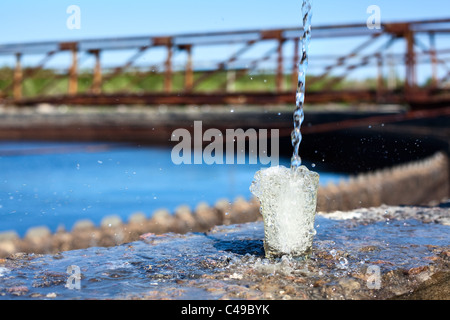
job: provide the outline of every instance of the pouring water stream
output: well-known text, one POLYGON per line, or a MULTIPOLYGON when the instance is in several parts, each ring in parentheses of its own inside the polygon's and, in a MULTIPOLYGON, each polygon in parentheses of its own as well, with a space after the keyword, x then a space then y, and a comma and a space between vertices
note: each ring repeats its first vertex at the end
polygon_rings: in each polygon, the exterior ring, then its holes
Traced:
POLYGON ((260 170, 255 175, 250 190, 261 201, 261 213, 264 219, 264 246, 266 257, 275 258, 287 255, 294 257, 303 257, 309 255, 312 249, 312 241, 315 234, 314 223, 317 200, 317 193, 319 182, 319 174, 306 168, 302 163, 299 153, 299 148, 302 137, 300 129, 304 118, 305 87, 306 73, 308 65, 308 49, 311 37, 311 0, 303 0, 302 15, 301 56, 298 67, 298 86, 296 96, 296 107, 293 118, 294 122, 294 129, 291 135, 291 139, 294 149, 290 169, 283 166, 276 166, 260 170))

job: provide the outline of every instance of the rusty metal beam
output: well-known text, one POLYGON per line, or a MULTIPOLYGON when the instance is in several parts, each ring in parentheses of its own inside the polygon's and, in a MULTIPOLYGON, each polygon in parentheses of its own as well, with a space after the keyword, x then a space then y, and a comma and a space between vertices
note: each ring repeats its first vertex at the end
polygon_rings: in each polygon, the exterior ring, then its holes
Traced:
POLYGON ((360 62, 346 66, 345 70, 342 75, 338 77, 332 78, 323 85, 327 88, 331 88, 335 85, 343 80, 352 72, 360 67, 363 67, 368 65, 370 61, 370 59, 375 58, 390 47, 394 42, 395 38, 391 37, 387 42, 377 49, 374 53, 363 56, 360 58, 360 62))
MULTIPOLYGON (((182 44, 203 45, 208 45, 220 43, 247 42, 251 37, 254 42, 263 38, 269 39, 271 33, 276 34, 277 30, 283 30, 284 36, 287 40, 294 40, 298 35, 299 27, 288 28, 271 30, 262 30, 258 29, 220 32, 208 32, 198 33, 178 34, 171 36, 174 45, 182 44), (231 36, 234 37, 230 40, 225 36, 231 36), (208 42, 206 39, 212 39, 208 42)), ((91 49, 107 49, 112 50, 137 48, 136 42, 140 42, 149 45, 149 40, 153 40, 153 45, 165 45, 164 43, 169 37, 165 36, 161 37, 155 36, 143 36, 139 37, 125 37, 90 39, 77 42, 81 46, 85 45, 91 49), (104 47, 98 44, 106 43, 104 47)), ((439 24, 450 24, 450 18, 443 19, 434 19, 418 21, 414 21, 390 23, 383 23, 381 31, 371 33, 376 34, 383 32, 397 32, 402 24, 408 24, 415 28, 415 32, 423 33, 427 33, 431 31, 444 32, 450 32, 450 27, 437 29, 432 25, 439 24)), ((15 43, 0 45, 0 55, 12 55, 19 51, 24 54, 33 53, 45 53, 57 50, 58 41, 48 41, 46 42, 34 42, 22 44, 15 43)), ((336 36, 334 33, 326 34, 326 32, 337 31, 339 36, 356 36, 367 35, 368 32, 366 24, 342 24, 340 25, 330 25, 314 26, 315 38, 328 37, 336 36)))
POLYGON ((194 84, 193 62, 192 55, 192 45, 184 45, 179 47, 179 49, 184 50, 186 51, 187 55, 185 69, 184 90, 186 92, 191 92, 193 88, 194 84))
POLYGON ((256 41, 248 41, 245 46, 244 46, 236 52, 230 57, 226 60, 218 64, 216 69, 211 71, 206 71, 200 78, 196 79, 193 85, 193 88, 196 88, 202 82, 221 71, 225 70, 229 64, 237 60, 240 55, 241 55, 250 49, 255 42, 256 41))
POLYGON ((279 39, 278 37, 277 57, 277 61, 276 82, 276 91, 278 92, 282 92, 284 88, 284 84, 283 55, 283 48, 284 40, 280 33, 279 39))
POLYGON ((102 73, 100 55, 100 50, 96 49, 92 50, 88 51, 93 55, 95 59, 95 63, 93 73, 93 81, 91 89, 91 92, 95 94, 100 94, 102 90, 102 73))
POLYGON ((14 71, 13 90, 13 96, 15 101, 19 101, 22 97, 22 87, 23 75, 21 63, 21 54, 17 52, 16 57, 16 63, 14 71))
MULTIPOLYGON (((205 104, 216 105, 225 104, 248 105, 254 104, 259 105, 267 105, 284 103, 288 104, 292 103, 293 96, 291 91, 278 93, 264 92, 244 92, 222 93, 191 93, 187 94, 175 93, 169 93, 109 94, 96 95, 94 94, 79 94, 75 96, 54 96, 42 98, 37 97, 24 99, 20 101, 19 105, 32 105, 37 103, 46 102, 57 104, 60 103, 65 103, 77 105, 105 105, 109 106, 121 104, 135 104, 148 105, 171 104, 181 105, 198 104, 205 104)), ((342 91, 312 92, 308 93, 308 103, 324 103, 331 100, 337 102, 368 102, 376 100, 376 91, 372 90, 340 90, 342 91)))
POLYGON ((72 62, 71 66, 69 70, 69 76, 68 91, 69 95, 76 95, 78 91, 78 57, 76 48, 71 50, 72 54, 72 62))
POLYGON ((405 36, 407 48, 406 49, 405 61, 406 67, 405 86, 407 90, 413 90, 416 86, 417 80, 416 82, 415 55, 414 45, 415 45, 414 33, 411 29, 405 36))
MULTIPOLYGON (((54 51, 49 51, 51 52, 47 52, 43 59, 39 62, 37 66, 33 68, 26 68, 22 75, 22 81, 23 81, 27 78, 31 77, 44 68, 45 65, 51 58, 56 52, 54 51)), ((0 92, 7 93, 14 85, 14 77, 13 80, 0 92)), ((22 53, 20 53, 21 55, 22 57, 22 53)), ((17 55, 17 53, 14 54, 17 55)))
POLYGON ((384 92, 385 90, 384 85, 383 66, 383 56, 381 53, 377 53, 379 54, 376 54, 377 62, 377 102, 382 102, 384 98, 384 92))
POLYGON ((297 37, 294 41, 294 50, 292 66, 291 84, 291 88, 292 92, 297 90, 298 82, 299 54, 299 42, 301 41, 297 37))
POLYGON ((342 56, 339 57, 334 64, 326 66, 325 69, 324 73, 312 80, 311 84, 310 85, 322 80, 328 76, 329 76, 332 71, 336 68, 344 65, 348 59, 355 57, 361 51, 371 44, 372 44, 374 40, 378 38, 381 34, 374 34, 370 36, 370 38, 352 50, 349 54, 342 56))
POLYGON ((62 51, 70 51, 72 59, 71 60, 71 65, 68 72, 69 79, 68 84, 68 94, 71 95, 76 95, 78 91, 78 42, 63 42, 59 43, 59 50, 62 51))
POLYGON ((128 59, 124 65, 115 68, 113 72, 103 77, 103 82, 105 82, 115 77, 128 68, 132 66, 136 59, 137 59, 151 46, 147 45, 149 46, 143 46, 138 48, 137 52, 128 59))
POLYGON ((164 92, 167 93, 171 92, 172 88, 172 60, 173 50, 171 41, 169 41, 166 45, 167 51, 167 55, 165 63, 164 85, 164 92))
MULTIPOLYGON (((248 67, 243 70, 239 70, 234 78, 235 82, 245 76, 248 72, 252 71, 257 67, 259 63, 269 60, 273 54, 274 55, 277 51, 279 46, 275 46, 277 47, 272 48, 267 51, 260 57, 251 61, 248 65, 248 67)), ((222 88, 223 86, 223 82, 221 86, 222 88)))
POLYGON ((429 33, 430 47, 430 51, 431 67, 432 79, 431 86, 434 88, 438 87, 439 83, 438 82, 438 69, 437 67, 438 61, 436 49, 436 44, 435 35, 434 31, 429 33))

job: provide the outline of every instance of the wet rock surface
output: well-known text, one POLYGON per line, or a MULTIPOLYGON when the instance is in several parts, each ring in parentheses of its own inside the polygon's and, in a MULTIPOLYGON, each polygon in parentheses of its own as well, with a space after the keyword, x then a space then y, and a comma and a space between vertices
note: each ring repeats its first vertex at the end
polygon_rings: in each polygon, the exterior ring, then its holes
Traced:
POLYGON ((206 233, 175 234, 171 233, 159 235, 149 233, 141 235, 141 240, 112 247, 94 247, 48 255, 17 253, 0 260, 0 299, 286 299, 449 299, 450 269, 450 210, 448 203, 433 207, 381 207, 318 215, 315 222, 316 232, 312 256, 303 260, 294 260, 287 257, 272 261, 265 259, 263 245, 264 230, 262 221, 216 227, 206 233))

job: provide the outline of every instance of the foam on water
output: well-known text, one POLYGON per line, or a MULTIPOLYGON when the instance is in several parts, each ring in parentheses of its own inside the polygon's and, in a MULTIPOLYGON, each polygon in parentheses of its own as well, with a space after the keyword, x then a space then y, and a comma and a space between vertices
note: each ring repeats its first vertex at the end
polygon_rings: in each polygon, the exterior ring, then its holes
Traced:
POLYGON ((316 211, 317 191, 319 183, 319 173, 308 170, 304 165, 294 169, 290 169, 283 166, 277 166, 261 170, 256 173, 252 184, 250 190, 261 201, 261 213, 264 219, 265 233, 264 245, 266 256, 270 258, 279 257, 283 255, 298 256, 308 254, 311 249, 313 237, 315 233, 314 224, 314 220, 316 211))

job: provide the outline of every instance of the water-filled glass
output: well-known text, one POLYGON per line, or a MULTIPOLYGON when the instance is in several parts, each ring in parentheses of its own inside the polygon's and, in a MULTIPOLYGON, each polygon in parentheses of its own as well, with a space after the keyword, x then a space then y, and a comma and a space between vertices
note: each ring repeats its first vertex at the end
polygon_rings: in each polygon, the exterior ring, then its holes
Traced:
POLYGON ((305 257, 311 253, 313 237, 315 233, 314 224, 317 200, 317 194, 319 183, 319 174, 308 169, 304 165, 294 168, 287 168, 283 166, 276 166, 260 170, 255 175, 250 190, 260 201, 261 205, 261 212, 264 222, 264 245, 265 253, 267 258, 276 258, 285 255, 296 257, 305 257))

